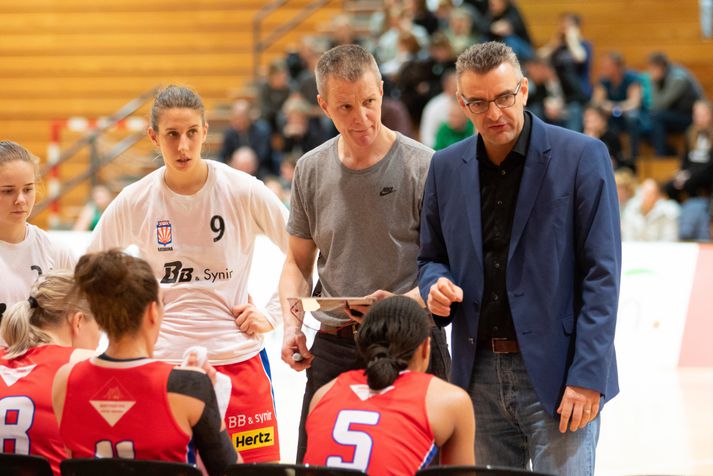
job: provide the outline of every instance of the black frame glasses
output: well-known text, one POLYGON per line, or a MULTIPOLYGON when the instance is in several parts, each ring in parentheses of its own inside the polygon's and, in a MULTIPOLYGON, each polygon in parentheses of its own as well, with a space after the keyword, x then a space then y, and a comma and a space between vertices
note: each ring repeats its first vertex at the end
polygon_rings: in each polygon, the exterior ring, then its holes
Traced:
POLYGON ((499 109, 503 109, 508 108, 514 105, 516 101, 516 98, 520 90, 523 79, 522 77, 518 82, 518 83, 513 93, 506 93, 498 96, 492 100, 487 100, 477 99, 469 102, 462 94, 460 96, 465 106, 474 114, 481 114, 487 112, 489 109, 490 103, 494 103, 499 109))

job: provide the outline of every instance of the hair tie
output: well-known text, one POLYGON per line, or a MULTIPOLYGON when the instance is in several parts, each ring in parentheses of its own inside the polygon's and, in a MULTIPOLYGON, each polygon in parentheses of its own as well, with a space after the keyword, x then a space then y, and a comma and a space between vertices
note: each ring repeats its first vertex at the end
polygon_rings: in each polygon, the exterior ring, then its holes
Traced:
POLYGON ((31 295, 28 299, 29 304, 31 309, 35 309, 39 307, 38 301, 32 296, 31 295))

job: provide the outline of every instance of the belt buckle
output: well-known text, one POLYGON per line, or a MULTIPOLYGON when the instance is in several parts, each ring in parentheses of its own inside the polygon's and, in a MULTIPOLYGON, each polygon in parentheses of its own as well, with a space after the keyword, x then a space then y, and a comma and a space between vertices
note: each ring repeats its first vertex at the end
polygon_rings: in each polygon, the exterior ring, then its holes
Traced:
POLYGON ((505 351, 498 351, 496 348, 496 342, 499 341, 507 341, 507 339, 505 338, 491 338, 491 342, 492 352, 498 354, 506 354, 509 352, 505 351))

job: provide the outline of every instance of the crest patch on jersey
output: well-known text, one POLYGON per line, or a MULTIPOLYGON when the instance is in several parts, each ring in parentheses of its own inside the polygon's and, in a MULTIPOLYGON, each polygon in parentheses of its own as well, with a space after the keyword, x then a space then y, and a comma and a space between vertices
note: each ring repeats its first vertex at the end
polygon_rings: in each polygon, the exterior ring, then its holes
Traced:
POLYGON ((159 220, 156 225, 156 232, 157 242, 159 246, 158 251, 169 251, 173 249, 170 245, 173 241, 173 233, 172 226, 169 220, 159 220))
POLYGON ((120 384, 114 377, 107 384, 103 386, 90 402, 95 409, 105 420, 112 428, 137 402, 120 384))
POLYGON ((353 384, 355 385, 350 385, 350 389, 356 394, 361 401, 365 401, 374 396, 384 394, 389 391, 394 389, 394 386, 389 386, 381 390, 377 391, 370 389, 368 385, 362 384, 353 384))
POLYGON ((0 376, 8 387, 13 386, 16 382, 30 374, 37 364, 31 364, 33 365, 22 366, 24 367, 11 368, 3 366, 0 366, 0 376))

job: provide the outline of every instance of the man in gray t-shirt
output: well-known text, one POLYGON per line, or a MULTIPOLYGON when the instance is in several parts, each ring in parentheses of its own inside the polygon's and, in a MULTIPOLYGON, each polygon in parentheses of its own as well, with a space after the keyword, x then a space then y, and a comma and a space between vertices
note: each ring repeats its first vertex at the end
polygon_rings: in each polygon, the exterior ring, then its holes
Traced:
MULTIPOLYGON (((433 151, 406 136, 397 133, 392 146, 383 159, 368 168, 356 170, 343 166, 338 155, 338 138, 332 139, 302 157, 296 168, 291 203, 291 212, 287 228, 289 235, 314 242, 319 252, 317 261, 318 273, 322 287, 322 296, 364 296, 381 289, 397 293, 406 293, 414 288, 417 281, 416 261, 419 249, 418 243, 421 203, 426 174, 433 151)), ((335 313, 312 313, 321 323, 339 327, 352 321, 343 311, 335 313)))
MULTIPOLYGON (((307 383, 303 405, 297 461, 301 461, 306 447, 304 424, 312 397, 317 390, 345 371, 362 366, 357 356, 354 336, 359 318, 345 310, 312 313, 321 322, 312 349, 307 349, 304 335, 301 330, 302 315, 291 311, 286 298, 311 295, 311 278, 316 258, 322 296, 368 296, 381 299, 393 293, 404 294, 424 305, 418 292, 416 259, 419 251, 420 212, 425 180, 433 150, 383 126, 380 115, 383 87, 376 63, 371 55, 360 46, 348 45, 334 48, 323 55, 317 66, 318 101, 322 110, 334 123, 340 135, 304 155, 298 162, 294 176, 288 232, 290 236, 287 256, 280 282, 280 290, 285 326, 282 359, 296 370, 307 369, 307 383), (300 354, 301 360, 294 360, 295 354, 300 354)), ((446 379, 450 361, 443 331, 434 327, 432 342, 432 372, 446 379)))

